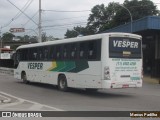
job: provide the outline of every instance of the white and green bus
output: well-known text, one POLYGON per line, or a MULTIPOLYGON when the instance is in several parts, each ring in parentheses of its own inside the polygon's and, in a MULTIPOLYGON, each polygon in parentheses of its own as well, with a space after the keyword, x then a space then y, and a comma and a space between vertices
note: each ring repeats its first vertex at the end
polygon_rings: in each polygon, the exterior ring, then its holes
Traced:
POLYGON ((133 34, 125 33, 102 33, 104 34, 99 34, 81 37, 72 38, 68 39, 53 41, 31 44, 27 45, 23 45, 17 48, 16 53, 16 57, 15 64, 16 68, 14 71, 14 78, 21 79, 24 83, 33 82, 37 82, 50 84, 57 85, 60 90, 65 91, 70 87, 75 88, 84 88, 87 90, 91 90, 95 91, 99 89, 120 88, 142 87, 142 40, 141 36, 133 34))

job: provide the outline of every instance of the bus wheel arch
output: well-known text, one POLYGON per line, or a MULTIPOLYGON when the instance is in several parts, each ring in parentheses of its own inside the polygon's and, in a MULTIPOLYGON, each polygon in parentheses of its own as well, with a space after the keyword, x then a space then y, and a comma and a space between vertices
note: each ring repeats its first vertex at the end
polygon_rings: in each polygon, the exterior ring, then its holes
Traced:
POLYGON ((68 90, 68 86, 66 76, 63 74, 59 74, 58 77, 58 89, 62 91, 67 91, 68 90))
POLYGON ((26 72, 24 71, 22 71, 21 74, 21 79, 24 81, 22 82, 26 84, 30 82, 27 80, 26 72))

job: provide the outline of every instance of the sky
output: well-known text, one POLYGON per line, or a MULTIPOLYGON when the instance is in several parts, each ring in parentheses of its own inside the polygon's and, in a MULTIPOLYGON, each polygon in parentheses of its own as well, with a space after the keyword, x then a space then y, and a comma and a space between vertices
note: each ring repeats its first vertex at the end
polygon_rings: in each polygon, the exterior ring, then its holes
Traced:
MULTIPOLYGON (((47 36, 52 36, 56 38, 64 38, 64 34, 66 33, 67 29, 71 29, 75 26, 85 26, 88 18, 91 12, 86 10, 90 10, 96 5, 105 4, 106 7, 110 2, 118 2, 121 4, 125 1, 123 0, 41 0, 42 18, 42 32, 45 32, 47 36)), ((15 33, 13 34, 17 36, 19 35, 23 36, 24 35, 28 35, 37 36, 38 32, 38 24, 39 20, 38 18, 39 0, 0 0, 0 22, 1 34, 6 33, 4 32, 9 32, 10 28, 25 28, 25 32, 21 33, 15 33)), ((156 4, 158 8, 159 9, 160 9, 160 2, 159 0, 152 0, 152 2, 157 3, 159 3, 159 4, 156 4)))

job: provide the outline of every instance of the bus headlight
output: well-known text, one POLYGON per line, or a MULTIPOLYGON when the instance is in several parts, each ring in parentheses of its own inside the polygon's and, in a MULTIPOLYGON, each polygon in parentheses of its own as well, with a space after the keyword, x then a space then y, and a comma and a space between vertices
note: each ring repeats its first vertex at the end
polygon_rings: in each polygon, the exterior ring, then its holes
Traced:
POLYGON ((110 71, 108 66, 107 65, 104 69, 104 79, 109 80, 110 80, 110 71))

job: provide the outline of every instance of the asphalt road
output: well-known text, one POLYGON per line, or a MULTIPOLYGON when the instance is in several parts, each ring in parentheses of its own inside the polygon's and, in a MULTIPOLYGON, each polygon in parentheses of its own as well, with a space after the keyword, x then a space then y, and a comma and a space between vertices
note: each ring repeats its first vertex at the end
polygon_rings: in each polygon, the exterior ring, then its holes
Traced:
MULTIPOLYGON (((34 83, 28 84, 24 84, 20 81, 14 79, 12 75, 8 75, 6 74, 0 73, 0 91, 6 93, 15 99, 18 99, 21 103, 21 108, 18 104, 18 102, 15 106, 15 110, 20 110, 24 109, 25 110, 29 109, 30 110, 52 110, 73 111, 137 111, 160 111, 160 85, 156 84, 150 84, 144 83, 142 88, 117 89, 101 90, 100 90, 96 93, 88 93, 84 90, 78 89, 72 89, 71 88, 69 92, 62 92, 58 90, 55 86, 44 84, 34 83), (40 105, 42 106, 38 107, 36 107, 40 105), (16 107, 17 105, 20 107, 16 107)), ((12 106, 2 107, 0 105, 0 110, 10 110, 8 109, 14 110, 13 104, 12 106)))

